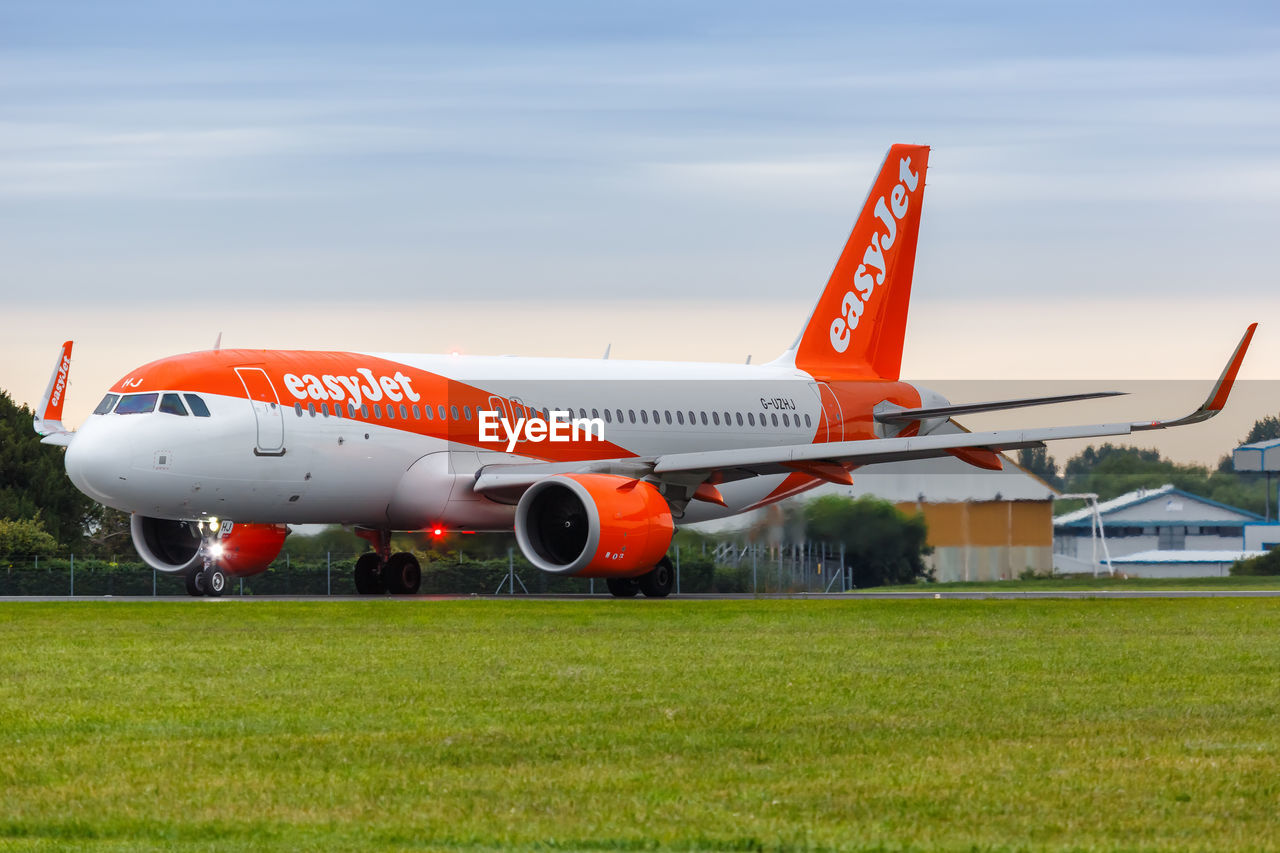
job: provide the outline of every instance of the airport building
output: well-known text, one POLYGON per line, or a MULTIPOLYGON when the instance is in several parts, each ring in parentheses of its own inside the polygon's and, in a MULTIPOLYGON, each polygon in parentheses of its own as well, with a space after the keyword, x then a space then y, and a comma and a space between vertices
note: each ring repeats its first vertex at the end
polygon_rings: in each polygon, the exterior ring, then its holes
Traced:
MULTIPOLYGON (((935 550, 927 559, 938 581, 976 581, 1014 579, 1027 570, 1049 575, 1053 567, 1053 500, 1056 494, 1048 484, 1021 468, 1005 455, 1003 471, 983 470, 951 457, 870 465, 853 471, 853 486, 825 484, 782 503, 794 507, 821 496, 834 494, 851 497, 873 496, 891 502, 904 512, 924 514, 928 529, 928 542, 935 550)), ((767 507, 755 512, 691 526, 707 532, 721 533, 739 529, 774 525, 776 535, 786 535, 781 529, 782 515, 776 507, 767 507)))
POLYGON ((1224 576, 1236 559, 1261 554, 1265 540, 1280 540, 1280 525, 1268 524, 1265 517, 1166 485, 1153 489, 1140 489, 1096 505, 1105 538, 1105 551, 1095 533, 1095 509, 1089 506, 1054 518, 1054 568, 1060 573, 1107 572, 1104 555, 1109 555, 1112 569, 1130 576, 1164 577, 1224 576))

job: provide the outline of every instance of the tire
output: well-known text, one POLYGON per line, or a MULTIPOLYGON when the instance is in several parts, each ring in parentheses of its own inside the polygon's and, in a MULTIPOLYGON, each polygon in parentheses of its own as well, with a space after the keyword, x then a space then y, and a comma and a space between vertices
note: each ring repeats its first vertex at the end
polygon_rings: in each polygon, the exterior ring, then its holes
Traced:
POLYGON ((357 592, 362 595, 372 595, 379 594, 383 591, 380 575, 380 561, 376 553, 367 553, 360 556, 356 562, 353 574, 357 592))
POLYGON ((665 598, 671 593, 674 587, 674 568, 669 558, 664 557, 653 570, 637 579, 640 590, 646 597, 657 598, 665 598))
POLYGON ((192 569, 186 573, 185 578, 186 591, 191 596, 196 597, 200 597, 205 594, 206 586, 206 581, 203 570, 199 569, 192 569))
POLYGON ((206 583, 206 594, 212 597, 220 597, 226 589, 227 583, 227 578, 225 574, 222 570, 215 567, 210 570, 207 574, 206 583))
POLYGON ((636 596, 640 591, 640 586, 637 578, 607 578, 606 583, 610 593, 615 597, 622 598, 631 598, 636 596))
POLYGON ((420 588, 421 576, 421 569, 417 559, 413 554, 405 552, 393 554, 382 570, 382 583, 388 592, 399 595, 409 595, 416 594, 420 588))

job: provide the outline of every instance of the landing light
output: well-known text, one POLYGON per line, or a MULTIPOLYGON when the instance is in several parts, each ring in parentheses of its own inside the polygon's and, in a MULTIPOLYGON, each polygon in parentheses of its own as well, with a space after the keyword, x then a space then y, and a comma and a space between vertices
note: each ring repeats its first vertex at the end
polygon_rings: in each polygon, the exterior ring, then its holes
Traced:
POLYGON ((212 543, 209 548, 209 553, 212 558, 217 559, 223 555, 224 547, 221 543, 212 543))
POLYGON ((442 528, 438 527, 432 528, 431 534, 433 537, 438 538, 442 536, 444 532, 442 528))

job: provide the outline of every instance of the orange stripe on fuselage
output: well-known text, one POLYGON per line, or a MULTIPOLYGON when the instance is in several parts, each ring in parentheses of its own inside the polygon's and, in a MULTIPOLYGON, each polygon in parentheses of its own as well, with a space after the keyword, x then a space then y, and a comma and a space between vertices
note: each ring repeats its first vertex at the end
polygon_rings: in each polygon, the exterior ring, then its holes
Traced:
MULTIPOLYGON (((235 367, 261 368, 268 375, 284 408, 341 405, 342 418, 483 449, 506 452, 506 442, 480 442, 478 412, 502 405, 504 415, 517 416, 526 413, 522 406, 483 389, 401 363, 349 352, 242 350, 221 350, 183 354, 142 365, 114 385, 110 391, 121 394, 171 390, 249 399, 235 367), (407 411, 415 405, 434 408, 432 420, 401 417, 400 407, 407 411), (397 415, 394 419, 373 417, 373 406, 396 405, 397 415), (348 417, 349 405, 359 398, 358 405, 368 405, 369 416, 348 417), (474 414, 470 421, 461 416, 465 406, 474 414), (450 415, 442 421, 438 413, 443 405, 450 415), (458 407, 460 417, 453 417, 452 407, 458 407)), ((522 440, 513 449, 516 454, 549 461, 575 461, 636 456, 630 451, 607 441, 530 442, 522 440)))

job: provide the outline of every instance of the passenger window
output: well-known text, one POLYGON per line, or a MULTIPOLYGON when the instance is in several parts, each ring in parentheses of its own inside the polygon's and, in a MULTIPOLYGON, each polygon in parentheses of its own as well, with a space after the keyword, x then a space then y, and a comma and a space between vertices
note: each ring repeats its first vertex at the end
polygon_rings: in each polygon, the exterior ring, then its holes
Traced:
POLYGON ((98 415, 103 415, 110 412, 120 398, 119 395, 111 394, 107 394, 92 413, 98 415))
POLYGON ((369 406, 366 404, 360 407, 360 413, 362 418, 368 419, 370 413, 369 410, 369 406))
POLYGON ((616 413, 617 423, 623 423, 623 414, 621 409, 617 409, 616 413))
POLYGON ((319 406, 319 411, 320 415, 327 419, 329 416, 329 410, 327 406, 322 402, 319 406))
POLYGON ((432 407, 428 405, 423 407, 423 414, 428 421, 433 420, 434 414, 432 407))
POLYGON ((301 417, 302 413, 302 404, 299 402, 295 402, 294 409, 296 416, 301 417))
POLYGON ((695 413, 692 411, 688 411, 688 420, 690 425, 695 425, 696 423, 695 413))
POLYGON ((677 421, 680 425, 684 425, 685 420, 684 419, 684 415, 683 411, 676 411, 676 417, 677 421))
POLYGON ((783 427, 790 427, 790 419, 788 413, 783 413, 781 417, 783 427))
POLYGON ((200 396, 193 394, 184 394, 184 398, 192 414, 197 417, 210 417, 210 411, 204 401, 200 396))
POLYGON ((341 404, 335 402, 332 406, 332 412, 334 417, 341 418, 343 415, 341 404))
POLYGON ((606 409, 604 411, 604 420, 608 423, 612 423, 612 416, 610 410, 606 409))
POLYGON ((642 409, 640 412, 640 416, 642 423, 647 425, 649 423, 649 419, 647 411, 642 409))
POLYGON ((771 416, 772 425, 775 427, 779 426, 778 416, 776 413, 772 413, 771 416))
POLYGON ((716 427, 720 425, 720 416, 718 412, 713 411, 712 416, 713 423, 716 427))
POLYGON ((580 408, 579 411, 579 417, 585 419, 587 416, 585 408, 580 408))
POLYGON ((438 405, 438 415, 440 420, 446 420, 447 416, 446 407, 443 405, 438 405))
POLYGON ((315 403, 308 403, 307 409, 309 416, 314 418, 316 415, 315 403))
POLYGON ((396 417, 396 412, 394 404, 388 404, 386 411, 388 420, 394 420, 396 417))
POLYGON ((667 410, 664 412, 665 416, 665 420, 668 425, 672 425, 672 416, 670 411, 667 410))
POLYGON ((471 409, 468 405, 463 407, 463 412, 465 419, 469 421, 472 419, 472 414, 471 409))
POLYGON ((812 424, 811 417, 807 412, 804 417, 805 424, 806 428, 811 428, 812 424))
POLYGON ((159 395, 155 393, 148 393, 144 394, 128 395, 121 398, 116 408, 116 414, 124 415, 146 413, 154 411, 159 395))
POLYGON ((354 402, 348 403, 348 417, 353 418, 357 417, 357 408, 354 402))
MULTIPOLYGON (((629 421, 632 425, 636 423, 636 414, 634 409, 628 409, 628 415, 629 421)), ((643 415, 643 409, 642 412, 643 415)))
POLYGON ((419 405, 413 405, 412 410, 413 417, 416 421, 421 419, 421 411, 419 405))
POLYGON ((739 427, 743 426, 744 421, 743 416, 741 412, 736 412, 736 422, 739 427))
POLYGON ((382 419, 382 410, 380 404, 374 404, 372 408, 373 410, 373 415, 375 419, 382 419))
MULTIPOLYGON (((658 410, 652 410, 652 419, 654 424, 656 425, 660 423, 660 419, 658 410)), ((669 412, 668 414, 668 423, 669 421, 669 412)))
POLYGON ((174 393, 167 393, 162 396, 160 403, 160 411, 167 414, 183 416, 187 416, 187 412, 178 394, 174 393))
POLYGON ((457 420, 459 416, 458 408, 455 404, 450 407, 450 414, 453 419, 457 420))
MULTIPOLYGON (((708 425, 708 418, 707 413, 704 411, 700 412, 700 416, 702 425, 704 426, 708 425)), ((717 422, 718 424, 718 417, 717 422)))

